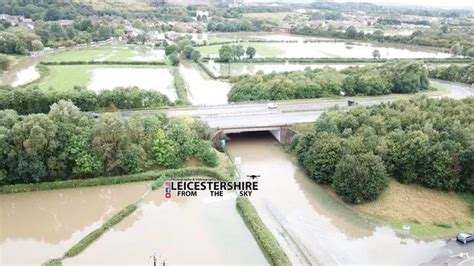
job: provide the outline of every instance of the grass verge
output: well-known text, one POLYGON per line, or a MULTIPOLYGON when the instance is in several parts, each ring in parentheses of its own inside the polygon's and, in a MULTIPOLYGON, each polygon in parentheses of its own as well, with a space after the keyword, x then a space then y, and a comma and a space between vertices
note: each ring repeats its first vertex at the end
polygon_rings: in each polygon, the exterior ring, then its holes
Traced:
POLYGON ((108 220, 99 228, 93 231, 87 235, 71 248, 65 253, 64 257, 71 257, 75 256, 80 253, 109 229, 120 222, 126 217, 132 213, 137 209, 137 204, 130 204, 123 209, 108 220))
POLYGON ((177 95, 180 101, 184 104, 188 105, 189 103, 188 94, 187 90, 186 85, 179 72, 178 68, 174 68, 172 72, 172 73, 174 79, 174 83, 177 95))
POLYGON ((6 185, 0 186, 0 194, 27 192, 46 190, 63 189, 69 188, 86 187, 126 183, 146 181, 152 181, 158 178, 165 177, 169 178, 174 177, 179 177, 195 175, 201 175, 213 177, 223 180, 230 180, 234 177, 228 176, 226 169, 201 167, 192 167, 188 168, 163 170, 154 170, 136 174, 117 176, 110 176, 84 179, 68 180, 51 182, 35 183, 26 184, 6 185))
POLYGON ((174 169, 161 171, 156 177, 156 181, 152 183, 151 188, 155 190, 161 187, 165 181, 174 178, 181 178, 191 176, 203 176, 215 178, 219 180, 226 181, 231 181, 234 177, 227 175, 216 169, 211 168, 199 167, 193 167, 195 168, 174 169))
POLYGON ((56 258, 54 259, 48 260, 48 261, 42 264, 42 266, 61 266, 62 264, 61 260, 60 258, 56 258))
POLYGON ((291 265, 291 264, 287 256, 275 238, 266 226, 258 215, 254 207, 247 198, 242 197, 238 197, 236 202, 237 208, 243 219, 249 228, 271 265, 291 265))

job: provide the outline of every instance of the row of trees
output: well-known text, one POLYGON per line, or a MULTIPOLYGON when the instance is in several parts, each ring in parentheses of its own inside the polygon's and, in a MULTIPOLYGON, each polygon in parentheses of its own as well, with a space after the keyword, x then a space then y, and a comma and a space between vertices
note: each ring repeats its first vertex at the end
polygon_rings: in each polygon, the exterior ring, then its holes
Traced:
POLYGON ((297 136, 292 143, 292 148, 297 155, 306 172, 319 183, 331 184, 336 192, 347 202, 358 203, 375 200, 386 187, 388 182, 388 177, 393 177, 402 183, 415 183, 434 189, 474 192, 474 144, 471 139, 474 134, 474 98, 469 98, 459 101, 448 99, 429 99, 425 97, 418 97, 408 100, 400 100, 392 103, 368 107, 359 106, 348 111, 334 110, 325 113, 310 130, 297 136))
POLYGON ((248 31, 271 31, 271 27, 279 25, 276 21, 269 19, 232 19, 234 20, 210 21, 207 25, 207 31, 231 32, 248 31))
POLYGON ((165 53, 172 65, 176 66, 180 63, 179 55, 183 55, 185 58, 190 59, 196 62, 201 59, 201 53, 193 47, 194 43, 191 39, 193 37, 189 35, 179 36, 176 41, 176 44, 166 45, 165 49, 165 53))
POLYGON ((430 77, 449 81, 458 82, 469 84, 474 84, 474 63, 467 65, 460 65, 438 66, 430 68, 429 73, 430 77))
POLYGON ((427 89, 429 84, 427 67, 421 62, 415 61, 400 61, 393 63, 387 63, 380 66, 351 67, 341 71, 337 71, 330 68, 312 70, 309 68, 303 71, 288 72, 280 73, 273 73, 266 75, 260 73, 254 76, 244 76, 236 78, 232 81, 236 81, 228 95, 230 101, 276 100, 298 99, 326 97, 338 95, 381 95, 393 93, 415 93, 419 91, 427 89))
POLYGON ((194 158, 206 165, 214 167, 218 165, 218 158, 209 141, 210 132, 206 125, 189 118, 177 118, 169 120, 165 115, 158 115, 154 117, 145 118, 134 116, 128 119, 124 119, 117 113, 104 114, 96 120, 92 118, 68 101, 61 101, 52 105, 48 114, 32 114, 21 118, 14 110, 0 110, 0 183, 7 184, 50 181, 92 177, 103 175, 115 175, 136 173, 155 168, 171 168, 178 167, 185 161, 194 158))
POLYGON ((128 109, 166 106, 171 104, 168 98, 164 95, 157 91, 147 90, 140 89, 136 87, 122 88, 116 88, 112 90, 104 90, 98 93, 86 89, 81 87, 76 87, 72 90, 62 92, 53 90, 49 91, 43 91, 36 87, 31 88, 18 88, 7 90, 0 90, 0 109, 11 109, 22 115, 37 113, 47 113, 49 110, 49 106, 61 100, 70 100, 83 111, 91 111, 108 108, 128 109))
POLYGON ((245 49, 242 45, 238 44, 239 45, 222 45, 219 50, 219 56, 220 62, 229 62, 233 60, 239 59, 240 60, 244 55, 248 55, 246 56, 251 59, 255 56, 256 52, 255 48, 251 46, 249 46, 245 49))

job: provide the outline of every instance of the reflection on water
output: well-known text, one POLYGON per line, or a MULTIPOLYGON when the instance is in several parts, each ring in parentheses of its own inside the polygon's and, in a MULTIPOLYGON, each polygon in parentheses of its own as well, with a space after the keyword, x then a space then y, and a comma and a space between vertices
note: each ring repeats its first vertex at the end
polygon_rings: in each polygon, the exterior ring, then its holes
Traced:
POLYGON ((18 62, 2 75, 0 84, 5 85, 13 86, 14 87, 23 85, 32 82, 40 77, 40 73, 37 71, 36 66, 39 62, 41 58, 39 57, 25 57, 18 62))
POLYGON ((360 263, 370 264, 379 263, 418 264, 430 260, 445 243, 444 241, 419 241, 411 239, 402 239, 389 227, 378 225, 365 220, 330 196, 323 188, 304 175, 300 168, 292 163, 270 135, 254 133, 250 135, 230 135, 230 140, 228 148, 233 157, 241 157, 241 163, 238 167, 240 172, 244 175, 251 174, 260 174, 259 183, 259 190, 252 199, 259 213, 266 224, 271 229, 291 258, 296 264, 306 260, 312 263, 328 264, 333 263, 339 264, 360 263))
POLYGON ((216 63, 212 60, 207 63, 207 68, 214 72, 215 75, 220 76, 238 76, 248 74, 252 75, 257 73, 259 71, 263 71, 263 73, 268 74, 272 72, 299 71, 303 70, 308 67, 312 69, 320 69, 328 67, 338 70, 341 70, 350 66, 356 66, 357 64, 311 64, 289 63, 275 63, 253 64, 234 63, 230 64, 226 64, 216 63))
POLYGON ((76 257, 63 261, 64 265, 88 264, 115 265, 121 264, 134 265, 153 265, 150 256, 154 254, 161 256, 171 265, 194 264, 201 264, 205 265, 214 264, 268 264, 253 237, 239 215, 235 207, 235 197, 230 194, 220 199, 211 197, 205 192, 201 192, 197 198, 179 197, 174 196, 170 199, 165 200, 162 189, 150 193, 140 205, 138 210, 109 231, 82 253, 76 257))
POLYGON ((69 248, 92 230, 100 226, 102 222, 127 205, 137 200, 146 190, 147 186, 141 183, 132 184, 71 189, 0 195, 0 265, 19 264, 25 263, 39 265, 48 259, 60 256, 69 248))
POLYGON ((179 69, 180 73, 186 84, 188 90, 189 98, 190 102, 194 105, 210 105, 227 104, 227 94, 230 89, 230 84, 226 82, 209 78, 206 74, 201 72, 195 65, 189 62, 185 61, 180 64, 179 69))

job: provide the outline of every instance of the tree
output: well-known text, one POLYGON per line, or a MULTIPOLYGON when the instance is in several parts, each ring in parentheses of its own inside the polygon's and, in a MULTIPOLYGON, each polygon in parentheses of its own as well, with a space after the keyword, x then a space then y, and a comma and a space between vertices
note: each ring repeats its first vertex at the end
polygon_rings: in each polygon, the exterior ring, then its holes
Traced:
POLYGON ((201 53, 197 50, 193 50, 193 52, 191 54, 191 58, 194 62, 198 62, 201 58, 201 53))
POLYGON ((358 33, 355 27, 354 26, 350 26, 346 29, 345 34, 346 36, 351 39, 355 39, 357 37, 358 33))
POLYGON ((35 51, 40 51, 44 49, 43 43, 39 40, 34 40, 31 42, 32 50, 35 51))
POLYGON ((13 64, 14 60, 14 57, 1 54, 0 55, 0 71, 3 71, 9 69, 9 67, 13 64))
POLYGON ((366 154, 348 155, 343 157, 336 167, 335 173, 334 174, 333 187, 336 193, 342 197, 342 199, 348 202, 357 204, 377 199, 382 192, 388 185, 388 179, 386 171, 381 158, 371 153, 366 154))
POLYGON ((462 52, 463 48, 461 44, 458 42, 456 42, 451 48, 451 53, 453 56, 457 56, 458 55, 462 52))
POLYGON ((235 45, 237 46, 233 46, 233 51, 234 57, 238 58, 239 59, 244 55, 246 51, 245 50, 242 45, 235 45))
POLYGON ((256 52, 256 49, 254 47, 250 46, 248 46, 246 50, 246 55, 251 59, 255 56, 256 52))
POLYGON ((165 51, 165 55, 169 56, 170 55, 177 52, 178 50, 178 46, 174 44, 172 45, 170 45, 166 46, 165 51))
POLYGON ((473 47, 469 49, 468 49, 466 53, 466 56, 469 57, 473 57, 474 59, 474 47, 473 47))
POLYGON ((378 49, 374 49, 376 50, 373 50, 372 55, 374 59, 379 59, 381 56, 381 54, 379 50, 378 49))
POLYGON ((222 45, 220 49, 219 50, 219 57, 222 62, 229 62, 233 59, 233 55, 234 55, 232 47, 228 45, 222 45))
POLYGON ((157 164, 166 167, 176 167, 178 164, 178 151, 177 144, 173 141, 169 139, 166 135, 165 131, 162 129, 158 129, 155 134, 154 142, 151 148, 154 156, 154 158, 157 164))
POLYGON ((168 56, 168 58, 173 66, 175 66, 179 65, 180 61, 180 60, 176 52, 173 53, 168 56))
POLYGON ((192 52, 194 51, 193 47, 190 45, 186 45, 185 47, 184 45, 183 52, 184 56, 188 59, 191 59, 192 52))

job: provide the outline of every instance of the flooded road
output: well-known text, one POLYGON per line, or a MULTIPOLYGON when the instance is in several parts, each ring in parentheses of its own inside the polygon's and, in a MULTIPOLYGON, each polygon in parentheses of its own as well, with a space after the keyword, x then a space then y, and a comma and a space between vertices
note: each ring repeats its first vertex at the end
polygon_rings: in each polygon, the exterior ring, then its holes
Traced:
POLYGON ((61 256, 71 247, 87 234, 98 227, 107 219, 127 205, 137 200, 147 189, 147 185, 143 183, 132 184, 46 191, 0 195, 0 265, 15 265, 20 264, 39 265, 49 259, 61 256))
POLYGON ((229 193, 222 198, 211 197, 205 192, 200 192, 197 197, 178 197, 174 194, 171 199, 165 199, 163 189, 150 193, 139 206, 135 212, 105 234, 82 253, 75 257, 63 261, 63 265, 117 265, 121 264, 130 265, 153 265, 150 257, 155 253, 160 264, 163 258, 171 265, 196 264, 206 265, 213 264, 219 265, 226 264, 233 264, 237 265, 252 264, 264 265, 268 264, 259 247, 238 213, 235 204, 235 197, 229 193))
POLYGON ((188 91, 188 97, 190 101, 193 105, 212 105, 227 104, 227 94, 231 87, 230 83, 224 81, 211 79, 207 74, 200 71, 199 67, 192 63, 188 61, 184 61, 180 64, 179 69, 180 73, 186 84, 188 91))
POLYGON ((41 61, 41 57, 24 57, 1 76, 1 80, 0 85, 8 85, 14 87, 24 85, 33 81, 40 78, 40 74, 36 68, 37 64, 41 61))
POLYGON ((242 175, 255 174, 259 175, 259 191, 254 192, 251 199, 261 217, 286 251, 293 263, 298 264, 382 264, 382 263, 415 265, 431 260, 446 242, 442 240, 430 241, 422 241, 405 238, 396 234, 392 229, 386 226, 382 226, 364 219, 352 210, 340 203, 328 194, 327 190, 306 176, 300 168, 290 160, 270 134, 264 133, 254 133, 250 135, 242 134, 230 135, 228 149, 233 158, 240 157, 242 162, 237 166, 242 175))

